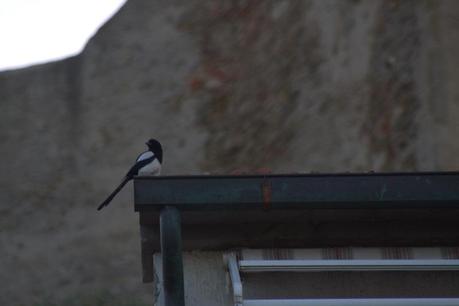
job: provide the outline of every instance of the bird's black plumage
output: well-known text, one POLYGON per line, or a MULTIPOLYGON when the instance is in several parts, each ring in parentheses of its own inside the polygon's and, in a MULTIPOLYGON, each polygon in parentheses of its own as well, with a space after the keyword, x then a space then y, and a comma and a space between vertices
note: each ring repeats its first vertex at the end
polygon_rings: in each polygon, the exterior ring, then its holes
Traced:
POLYGON ((98 210, 100 210, 104 207, 107 206, 116 195, 124 186, 128 182, 135 176, 141 173, 155 175, 159 175, 161 167, 162 161, 162 147, 159 141, 154 139, 150 139, 146 144, 149 150, 145 151, 137 157, 136 162, 130 169, 124 177, 121 182, 119 186, 99 205, 98 210), (158 162, 155 164, 156 160, 158 162))

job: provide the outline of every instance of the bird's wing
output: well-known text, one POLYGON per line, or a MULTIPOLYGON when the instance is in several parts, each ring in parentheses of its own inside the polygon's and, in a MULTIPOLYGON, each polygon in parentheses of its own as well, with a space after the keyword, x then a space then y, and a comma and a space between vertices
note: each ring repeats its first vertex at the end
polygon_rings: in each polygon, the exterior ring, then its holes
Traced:
POLYGON ((154 160, 155 156, 154 155, 151 151, 148 151, 143 153, 138 157, 136 162, 131 168, 126 175, 127 178, 132 179, 134 175, 137 175, 140 169, 154 160))
POLYGON ((137 162, 150 158, 154 156, 154 153, 151 151, 146 151, 142 153, 137 157, 136 162, 137 162))

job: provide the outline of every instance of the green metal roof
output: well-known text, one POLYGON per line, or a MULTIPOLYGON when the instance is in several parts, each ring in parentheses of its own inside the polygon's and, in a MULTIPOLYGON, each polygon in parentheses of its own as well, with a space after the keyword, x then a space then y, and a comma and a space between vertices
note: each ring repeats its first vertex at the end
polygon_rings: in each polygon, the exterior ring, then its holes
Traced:
POLYGON ((166 205, 173 205, 182 210, 222 210, 245 209, 293 209, 316 208, 415 208, 441 207, 459 208, 459 172, 431 172, 427 173, 384 173, 338 174, 254 175, 244 176, 162 176, 158 177, 140 176, 136 177, 134 182, 135 194, 135 211, 148 211, 157 210, 166 205))

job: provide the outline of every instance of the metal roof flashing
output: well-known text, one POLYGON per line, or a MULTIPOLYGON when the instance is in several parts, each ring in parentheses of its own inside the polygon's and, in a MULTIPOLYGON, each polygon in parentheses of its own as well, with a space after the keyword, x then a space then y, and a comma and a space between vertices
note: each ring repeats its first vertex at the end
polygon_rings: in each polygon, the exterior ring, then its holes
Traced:
POLYGON ((427 172, 423 173, 374 173, 352 174, 348 173, 340 174, 299 174, 247 175, 187 176, 135 177, 135 211, 148 211, 157 210, 166 205, 173 205, 181 210, 192 210, 207 211, 218 210, 289 209, 300 209, 309 208, 316 209, 371 208, 459 208, 459 172, 427 172))

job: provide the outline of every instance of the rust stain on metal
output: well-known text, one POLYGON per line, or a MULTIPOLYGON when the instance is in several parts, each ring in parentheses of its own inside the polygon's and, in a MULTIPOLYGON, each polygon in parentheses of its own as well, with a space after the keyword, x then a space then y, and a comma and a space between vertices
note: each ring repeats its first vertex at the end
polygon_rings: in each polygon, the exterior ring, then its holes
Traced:
POLYGON ((266 209, 270 209, 272 196, 272 191, 271 182, 267 180, 266 180, 261 184, 263 203, 263 208, 266 209))

